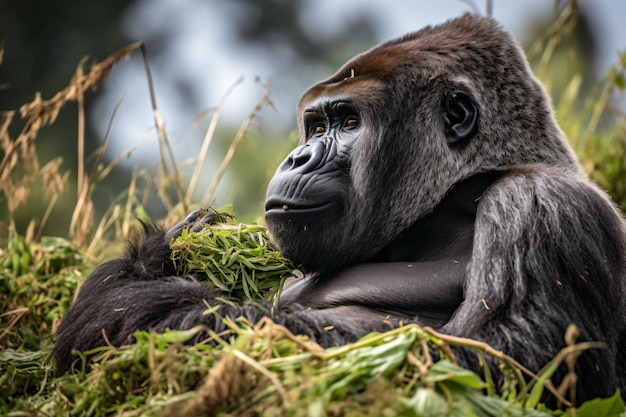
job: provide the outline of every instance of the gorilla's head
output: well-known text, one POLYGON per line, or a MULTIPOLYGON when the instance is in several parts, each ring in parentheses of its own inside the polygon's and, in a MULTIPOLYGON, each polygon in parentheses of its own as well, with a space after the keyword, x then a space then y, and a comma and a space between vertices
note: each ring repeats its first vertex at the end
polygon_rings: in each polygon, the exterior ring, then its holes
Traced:
POLYGON ((265 204, 267 225, 274 240, 284 255, 301 264, 308 272, 331 273, 352 264, 365 261, 396 238, 407 228, 434 209, 454 184, 477 173, 533 164, 545 164, 575 171, 579 169, 576 160, 552 116, 550 104, 542 87, 532 75, 521 51, 513 39, 491 19, 466 15, 441 25, 426 28, 398 39, 384 43, 352 59, 331 77, 313 86, 303 94, 297 109, 301 144, 279 166, 269 185, 265 204))

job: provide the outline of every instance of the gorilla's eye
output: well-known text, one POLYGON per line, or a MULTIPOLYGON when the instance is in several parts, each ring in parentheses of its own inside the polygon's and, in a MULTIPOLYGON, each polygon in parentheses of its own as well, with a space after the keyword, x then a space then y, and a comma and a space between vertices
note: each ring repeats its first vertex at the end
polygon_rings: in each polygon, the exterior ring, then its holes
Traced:
POLYGON ((344 124, 344 128, 353 129, 351 128, 356 128, 359 124, 359 119, 355 117, 352 116, 345 119, 344 124))
POLYGON ((321 124, 317 124, 319 125, 314 126, 314 133, 317 134, 321 134, 325 132, 325 126, 321 124))

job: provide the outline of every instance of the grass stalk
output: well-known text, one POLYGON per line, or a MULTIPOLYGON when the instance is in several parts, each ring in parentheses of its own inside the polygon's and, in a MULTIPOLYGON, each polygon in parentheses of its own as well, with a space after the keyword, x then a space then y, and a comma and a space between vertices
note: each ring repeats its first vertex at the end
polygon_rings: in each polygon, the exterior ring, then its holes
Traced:
POLYGON ((215 133, 221 113, 221 111, 227 99, 238 84, 239 85, 244 80, 240 77, 235 83, 228 88, 221 98, 218 106, 214 109, 210 124, 205 134, 200 152, 195 164, 194 170, 189 182, 187 189, 186 200, 191 201, 198 180, 209 148, 215 133))
POLYGON ((267 105, 273 108, 273 105, 269 97, 269 87, 271 80, 271 76, 262 84, 263 94, 260 100, 256 104, 241 125, 235 137, 231 143, 228 150, 219 167, 210 185, 202 200, 202 206, 208 205, 221 179, 229 165, 236 150, 252 122, 263 107, 267 105))
MULTIPOLYGON (((167 158, 171 162, 175 185, 175 190, 184 213, 189 212, 189 205, 185 197, 183 184, 173 152, 166 134, 162 119, 158 110, 152 76, 148 62, 147 51, 142 43, 141 48, 146 76, 148 84, 154 120, 159 142, 160 155, 163 174, 164 179, 169 178, 167 167, 167 158)), ((167 204, 168 211, 173 210, 173 204, 166 190, 161 194, 167 204)))

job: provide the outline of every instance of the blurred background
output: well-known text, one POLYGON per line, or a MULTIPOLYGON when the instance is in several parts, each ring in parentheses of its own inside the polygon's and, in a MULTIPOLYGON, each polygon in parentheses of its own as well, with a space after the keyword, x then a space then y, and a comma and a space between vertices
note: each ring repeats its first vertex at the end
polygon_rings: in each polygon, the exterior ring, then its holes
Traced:
MULTIPOLYGON (((191 170, 184 170, 197 156, 214 111, 224 95, 241 79, 221 105, 221 118, 198 191, 207 187, 237 130, 264 92, 261 84, 271 77, 270 98, 274 106, 265 106, 252 123, 211 203, 217 207, 231 203, 239 219, 250 222, 261 216, 265 187, 277 165, 296 143, 296 101, 308 86, 330 75, 346 60, 378 43, 468 12, 492 15, 516 36, 529 53, 534 42, 547 32, 567 1, 533 0, 518 1, 404 0, 384 1, 368 0, 119 0, 97 1, 71 0, 0 0, 0 40, 4 49, 0 71, 0 111, 18 110, 22 104, 32 101, 38 91, 45 100, 67 86, 81 60, 94 63, 133 41, 145 42, 159 111, 183 177, 188 177, 191 170)), ((111 120, 110 142, 104 156, 109 160, 136 147, 99 185, 92 196, 97 213, 103 213, 127 191, 132 171, 148 180, 159 164, 159 148, 143 60, 138 50, 127 60, 119 62, 97 90, 86 95, 86 155, 93 154, 104 138, 111 120), (112 121, 115 106, 120 106, 112 121)), ((581 103, 626 49, 626 0, 579 0, 576 9, 576 23, 563 43, 561 59, 556 51, 547 68, 539 50, 531 54, 532 63, 557 103, 576 77, 576 97, 581 103)), ((77 104, 69 103, 53 126, 42 129, 37 140, 41 166, 61 154, 64 168, 70 173, 68 193, 56 203, 45 234, 65 234, 76 202, 77 143, 77 104)), ((43 210, 37 192, 17 212, 18 231, 32 218, 41 217, 43 210)), ((167 208, 153 196, 146 198, 145 215, 156 220, 165 217, 167 208)), ((623 95, 612 95, 610 104, 621 112, 625 109, 623 95)), ((10 125, 12 138, 17 136, 22 126, 18 120, 10 125)), ((0 218, 5 218, 6 202, 1 200, 0 218)))

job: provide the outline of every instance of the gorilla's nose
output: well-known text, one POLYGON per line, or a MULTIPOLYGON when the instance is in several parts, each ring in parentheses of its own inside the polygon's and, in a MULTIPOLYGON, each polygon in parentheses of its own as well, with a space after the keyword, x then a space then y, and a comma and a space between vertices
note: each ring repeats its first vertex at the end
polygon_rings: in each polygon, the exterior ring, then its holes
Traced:
POLYGON ((281 165, 279 169, 280 172, 292 171, 294 173, 300 173, 302 174, 314 171, 320 166, 324 158, 325 147, 323 143, 319 141, 298 146, 292 151, 281 165))

